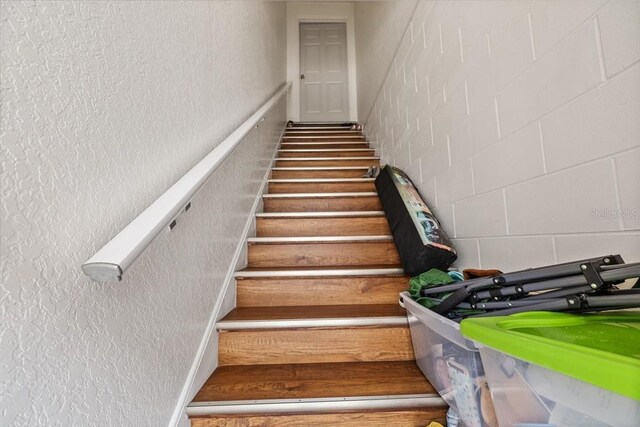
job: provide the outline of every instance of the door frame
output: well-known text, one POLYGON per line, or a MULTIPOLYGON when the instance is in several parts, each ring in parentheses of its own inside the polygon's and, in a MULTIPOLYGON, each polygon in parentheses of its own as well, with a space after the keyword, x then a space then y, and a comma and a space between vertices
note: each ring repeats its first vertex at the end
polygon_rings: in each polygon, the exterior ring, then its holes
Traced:
POLYGON ((346 23, 347 65, 349 92, 348 96, 349 106, 349 112, 347 121, 357 121, 357 95, 356 72, 355 37, 353 5, 334 3, 328 4, 328 8, 335 8, 335 14, 332 14, 332 10, 322 10, 327 8, 327 3, 321 2, 310 6, 302 4, 288 3, 287 8, 287 79, 293 83, 288 95, 288 120, 300 121, 300 35, 299 31, 301 23, 346 23))
MULTIPOLYGON (((334 27, 341 26, 344 33, 343 46, 344 50, 341 53, 340 62, 345 61, 342 66, 346 68, 346 72, 344 72, 342 81, 346 86, 346 91, 342 90, 342 99, 343 107, 346 101, 346 110, 344 107, 339 114, 333 114, 343 116, 336 120, 344 122, 350 120, 349 96, 350 85, 348 72, 349 70, 349 66, 347 52, 347 33, 346 22, 315 22, 311 23, 307 22, 301 22, 299 25, 299 34, 302 34, 303 25, 333 25, 334 27)), ((302 79, 300 77, 300 118, 302 121, 303 99, 302 95, 306 92, 302 90, 303 84, 302 79)), ((303 120, 306 122, 328 122, 332 121, 327 118, 322 121, 318 116, 314 120, 307 117, 303 120)), ((329 94, 325 91, 321 91, 320 97, 328 102, 328 98, 324 97, 329 94)), ((325 111, 317 115, 329 116, 332 113, 325 111)), ((304 55, 303 55, 301 50, 299 58, 301 67, 304 55)), ((301 69, 300 73, 308 74, 301 69)), ((302 49, 302 43, 300 42, 300 49, 302 49)), ((321 99, 321 104, 325 104, 321 99)))

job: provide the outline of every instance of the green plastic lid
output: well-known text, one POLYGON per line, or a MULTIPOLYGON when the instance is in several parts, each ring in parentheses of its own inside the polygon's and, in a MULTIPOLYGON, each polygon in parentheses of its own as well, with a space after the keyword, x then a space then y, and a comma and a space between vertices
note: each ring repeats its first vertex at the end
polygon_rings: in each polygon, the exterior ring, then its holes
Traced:
POLYGON ((640 401, 640 311, 620 311, 604 313, 576 315, 552 312, 529 312, 500 317, 472 318, 462 320, 461 331, 464 336, 478 343, 526 361, 640 401))

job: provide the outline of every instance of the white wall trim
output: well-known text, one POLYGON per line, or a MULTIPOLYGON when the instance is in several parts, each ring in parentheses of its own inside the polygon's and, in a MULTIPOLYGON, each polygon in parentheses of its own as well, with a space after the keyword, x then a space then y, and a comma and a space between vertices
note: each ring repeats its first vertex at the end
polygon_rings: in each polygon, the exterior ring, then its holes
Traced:
POLYGON ((235 307, 235 292, 231 293, 233 297, 233 305, 229 308, 227 303, 230 288, 235 291, 235 272, 245 266, 247 262, 247 240, 255 231, 255 215, 262 206, 262 197, 267 187, 268 180, 278 152, 286 127, 283 122, 283 128, 278 139, 278 143, 262 180, 261 187, 257 193, 253 204, 223 283, 221 291, 212 311, 203 337, 171 418, 169 427, 185 427, 190 425, 186 413, 186 407, 206 380, 217 367, 218 361, 218 333, 216 327, 217 321, 235 307), (211 359, 211 364, 202 363, 211 359))
POLYGON ((357 121, 357 82, 354 8, 352 3, 320 2, 287 2, 287 81, 292 81, 292 86, 288 94, 287 115, 289 120, 300 121, 300 91, 299 24, 307 22, 342 22, 346 23, 349 100, 349 121, 357 121))

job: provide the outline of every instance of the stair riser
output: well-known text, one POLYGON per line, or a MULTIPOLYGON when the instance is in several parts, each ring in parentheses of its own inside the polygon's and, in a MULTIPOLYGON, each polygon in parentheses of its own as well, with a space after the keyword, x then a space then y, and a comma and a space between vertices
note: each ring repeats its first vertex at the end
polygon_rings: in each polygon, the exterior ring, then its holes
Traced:
POLYGON ((237 306, 242 307, 283 306, 351 305, 356 304, 395 304, 398 300, 398 294, 408 288, 409 276, 372 276, 368 277, 281 278, 246 278, 237 280, 237 306))
POLYGON ((372 196, 368 197, 346 197, 324 198, 264 198, 264 212, 311 212, 334 211, 369 211, 382 210, 382 206, 380 200, 377 196, 372 196))
POLYGON ((301 130, 299 131, 286 131, 284 137, 294 136, 338 136, 336 137, 345 136, 363 136, 362 132, 348 131, 315 131, 317 130, 311 131, 301 130))
POLYGON ((342 126, 342 124, 328 123, 313 123, 309 124, 297 123, 295 125, 287 127, 287 130, 301 131, 306 130, 317 130, 320 128, 319 130, 336 130, 340 131, 351 130, 351 125, 346 126, 342 126))
POLYGON ((391 233, 385 216, 375 217, 335 218, 256 218, 257 237, 295 236, 351 236, 374 235, 390 235, 391 233))
POLYGON ((316 136, 301 135, 299 136, 283 136, 283 142, 320 142, 343 141, 365 141, 365 137, 356 135, 350 136, 332 136, 328 135, 316 136))
POLYGON ((364 426, 373 427, 391 427, 424 426, 429 425, 433 420, 445 426, 446 412, 447 408, 441 407, 407 410, 371 411, 305 414, 239 415, 210 416, 206 418, 191 418, 191 427, 246 427, 253 426, 292 427, 309 426, 320 427, 360 427, 364 426))
POLYGON ((368 143, 364 142, 342 143, 323 143, 319 142, 315 143, 302 143, 304 144, 296 143, 289 143, 283 142, 280 148, 285 149, 348 149, 352 148, 359 149, 363 149, 370 148, 368 143))
POLYGON ((395 327, 341 328, 315 329, 310 328, 275 330, 257 330, 221 331, 219 335, 219 365, 252 365, 306 363, 361 362, 414 360, 414 356, 409 328, 404 326, 395 327))
POLYGON ((346 159, 336 158, 338 159, 322 160, 276 160, 276 164, 275 167, 316 167, 335 166, 339 167, 374 166, 380 166, 380 162, 379 159, 354 159, 344 158, 346 159))
POLYGON ((270 267, 298 267, 331 266, 339 265, 346 266, 366 266, 370 265, 383 266, 400 266, 400 261, 394 242, 360 242, 336 243, 252 244, 248 246, 248 265, 255 268, 270 267))
POLYGON ((335 123, 313 122, 298 122, 286 128, 288 129, 311 128, 340 128, 340 130, 346 130, 352 128, 352 123, 344 122, 347 124, 339 123, 335 123))
POLYGON ((282 171, 273 170, 271 174, 271 179, 298 179, 321 178, 361 178, 366 172, 366 168, 361 169, 345 170, 280 170, 282 171))
POLYGON ((366 151, 337 151, 339 150, 331 151, 299 151, 300 149, 296 147, 295 151, 281 151, 277 154, 279 158, 307 158, 330 157, 373 157, 375 154, 374 150, 371 149, 366 151))
POLYGON ((319 192, 323 193, 340 192, 374 192, 376 191, 374 182, 370 181, 364 182, 347 182, 325 183, 315 183, 311 182, 307 183, 268 183, 268 192, 272 194, 279 193, 315 193, 319 192))

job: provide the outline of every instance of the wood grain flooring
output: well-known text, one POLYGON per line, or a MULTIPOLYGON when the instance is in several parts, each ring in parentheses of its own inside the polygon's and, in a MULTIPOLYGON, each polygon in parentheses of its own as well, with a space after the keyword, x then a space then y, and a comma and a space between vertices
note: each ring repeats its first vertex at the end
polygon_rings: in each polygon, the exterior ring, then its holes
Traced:
POLYGON ((271 179, 297 179, 320 178, 361 178, 367 171, 367 166, 362 166, 351 169, 325 169, 297 170, 280 170, 274 169, 271 173, 271 179))
POLYGON ((429 407, 400 410, 346 412, 305 414, 250 415, 226 416, 215 416, 192 419, 192 427, 334 427, 338 426, 345 427, 426 427, 430 422, 435 421, 445 425, 446 408, 440 407, 429 407))
POLYGON ((283 142, 280 147, 282 149, 340 149, 357 148, 355 149, 369 148, 369 143, 362 141, 355 141, 353 142, 288 142, 283 142))
POLYGON ((363 181, 361 182, 306 182, 270 182, 268 185, 268 190, 270 194, 279 193, 318 193, 341 192, 372 192, 376 191, 374 182, 370 181, 363 181))
POLYGON ((280 150, 277 157, 284 158, 309 158, 328 157, 332 158, 343 157, 374 157, 374 150, 370 149, 360 149, 356 150, 342 149, 327 150, 327 149, 319 151, 316 149, 306 149, 297 148, 293 149, 280 150))
POLYGON ((383 395, 414 394, 430 394, 436 392, 413 361, 395 361, 391 362, 309 364, 298 364, 242 366, 228 366, 216 370, 195 397, 194 402, 209 401, 229 401, 238 400, 319 398, 335 396, 345 397, 383 395))
POLYGON ((385 216, 361 216, 355 217, 295 218, 285 217, 281 218, 265 217, 260 217, 256 218, 256 236, 261 237, 288 236, 354 236, 377 235, 390 235, 391 233, 385 216))
POLYGON ((351 305, 311 306, 262 307, 237 307, 221 320, 275 320, 298 319, 323 319, 356 318, 365 317, 406 316, 406 311, 397 304, 351 305))
MULTIPOLYGON (((325 182, 269 182, 267 189, 272 196, 263 196, 263 211, 276 214, 256 217, 256 239, 249 239, 247 253, 248 267, 236 273, 236 307, 218 322, 218 367, 193 399, 199 413, 210 414, 189 416, 193 427, 236 426, 269 426, 424 427, 432 421, 444 422, 446 406, 405 408, 407 396, 435 396, 435 391, 417 366, 405 310, 398 306, 398 294, 407 288, 409 278, 401 272, 399 257, 385 216, 359 213, 350 215, 345 212, 382 211, 373 180, 325 182), (294 402, 298 399, 325 399, 328 404, 365 396, 390 405, 388 409, 356 410, 329 410, 325 404, 294 412, 280 413, 266 402, 294 402), (220 415, 220 407, 209 403, 229 404, 242 401, 243 413, 220 415), (331 216, 306 213, 333 212, 331 216), (355 236, 381 236, 364 240, 355 236), (302 215, 280 215, 288 212, 296 212, 302 215), (355 238, 337 239, 333 236, 355 238)), ((270 179, 362 178, 368 167, 381 165, 363 136, 339 129, 328 132, 301 132, 287 130, 270 179)), ((424 401, 414 400, 412 406, 424 401)))
POLYGON ((335 141, 365 141, 365 137, 361 135, 341 135, 337 136, 325 135, 318 135, 314 136, 306 135, 285 135, 283 138, 283 142, 312 142, 335 141))
POLYGON ((248 267, 297 267, 302 268, 310 266, 330 266, 335 265, 352 266, 369 265, 375 263, 381 266, 400 266, 400 259, 397 250, 393 241, 383 241, 367 242, 347 242, 305 243, 249 244, 248 249, 248 267))
POLYGON ((334 136, 363 136, 361 132, 349 130, 318 130, 314 131, 310 130, 297 130, 289 130, 285 132, 285 136, 302 136, 311 135, 334 136))
POLYGON ((355 158, 320 158, 316 159, 310 158, 301 160, 292 158, 277 158, 275 162, 275 167, 341 167, 370 166, 380 166, 380 160, 371 158, 353 159, 355 158))
POLYGON ((307 306, 326 305, 367 304, 393 304, 397 303, 399 292, 406 290, 409 278, 405 276, 366 276, 364 277, 329 277, 307 278, 246 278, 237 280, 237 303, 239 307, 273 306, 278 307, 303 305, 307 306))
POLYGON ((375 196, 365 196, 357 197, 343 196, 325 197, 321 198, 315 197, 305 197, 305 196, 286 198, 264 198, 264 212, 315 212, 332 211, 336 212, 341 211, 367 211, 382 210, 382 205, 379 198, 376 194, 375 196))
POLYGON ((265 330, 245 330, 221 331, 219 335, 219 366, 237 365, 354 362, 397 361, 413 360, 414 356, 409 328, 405 326, 386 327, 324 328, 312 328, 265 330))

